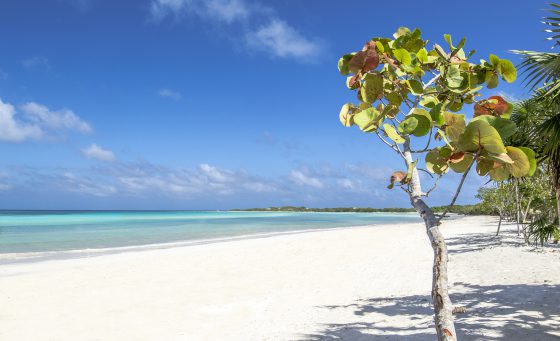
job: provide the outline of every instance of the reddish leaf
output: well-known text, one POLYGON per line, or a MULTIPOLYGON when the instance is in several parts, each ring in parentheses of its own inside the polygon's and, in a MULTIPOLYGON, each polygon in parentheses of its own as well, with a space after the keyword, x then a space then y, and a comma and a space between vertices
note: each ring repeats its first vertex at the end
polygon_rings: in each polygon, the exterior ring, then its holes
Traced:
POLYGON ((360 73, 364 73, 374 69, 379 65, 379 57, 376 50, 375 42, 371 41, 364 45, 363 49, 355 54, 348 63, 349 70, 356 74, 360 73))
POLYGON ((465 157, 465 153, 461 151, 459 151, 450 155, 448 160, 452 163, 457 163, 461 162, 464 158, 465 157))
POLYGON ((474 107, 474 117, 485 115, 500 116, 507 112, 511 105, 500 96, 492 96, 487 99, 477 102, 474 107))
POLYGON ((349 81, 348 85, 353 88, 358 80, 360 76, 360 74, 355 74, 357 75, 352 76, 350 80, 349 81))
POLYGON ((454 335, 446 328, 444 328, 443 331, 446 336, 450 336, 450 337, 454 335))
POLYGON ((364 73, 374 69, 379 65, 379 57, 376 50, 376 45, 374 41, 368 41, 364 46, 362 50, 366 53, 366 55, 363 66, 362 71, 364 73))
POLYGON ((365 60, 366 56, 366 52, 361 51, 359 52, 358 52, 352 57, 348 63, 348 65, 350 72, 357 74, 358 73, 362 70, 365 60))
POLYGON ((395 182, 399 182, 404 183, 407 176, 407 173, 403 171, 397 171, 393 172, 390 178, 390 183, 388 186, 389 189, 392 189, 394 186, 395 182))

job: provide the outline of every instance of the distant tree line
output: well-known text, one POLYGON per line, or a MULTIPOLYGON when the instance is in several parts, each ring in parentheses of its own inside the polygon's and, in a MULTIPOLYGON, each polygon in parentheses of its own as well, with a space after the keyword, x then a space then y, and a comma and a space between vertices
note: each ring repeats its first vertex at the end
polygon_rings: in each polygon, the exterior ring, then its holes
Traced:
MULTIPOLYGON (((231 211, 260 211, 283 212, 343 212, 366 213, 384 212, 387 213, 416 212, 416 210, 412 208, 383 208, 361 207, 346 207, 324 208, 310 208, 303 206, 282 206, 278 207, 257 208, 239 209, 234 209, 231 211)), ((451 213, 466 215, 480 215, 493 214, 498 215, 494 211, 486 209, 479 204, 473 205, 455 205, 448 211, 451 213)), ((433 208, 434 212, 439 213, 443 212, 449 206, 434 206, 433 208)))

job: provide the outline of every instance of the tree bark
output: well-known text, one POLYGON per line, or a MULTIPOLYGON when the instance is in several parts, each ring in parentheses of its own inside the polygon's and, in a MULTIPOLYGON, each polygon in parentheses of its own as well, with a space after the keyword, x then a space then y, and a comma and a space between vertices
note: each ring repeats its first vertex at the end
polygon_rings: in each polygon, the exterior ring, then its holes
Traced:
POLYGON ((499 222, 496 234, 496 236, 498 236, 500 231, 502 220, 502 214, 500 211, 499 218, 499 222))
POLYGON ((516 179, 514 179, 515 194, 516 200, 516 216, 517 232, 518 237, 520 234, 520 204, 519 197, 518 184, 518 180, 516 179))
MULTIPOLYGON (((434 308, 435 324, 438 341, 457 341, 453 318, 453 305, 448 293, 448 280, 447 273, 448 255, 445 240, 439 229, 437 220, 431 208, 421 199, 422 195, 421 185, 418 171, 415 166, 412 171, 412 177, 410 181, 411 192, 409 193, 411 204, 416 210, 425 222, 426 230, 428 236, 430 240, 434 255, 433 266, 432 289, 431 294, 434 308)), ((406 139, 403 152, 407 165, 412 164, 412 156, 410 150, 409 140, 406 139)))
POLYGON ((526 220, 530 207, 530 206, 532 202, 532 198, 529 198, 528 203, 525 210, 524 211, 522 215, 522 224, 524 224, 526 220))
POLYGON ((553 183, 555 187, 555 193, 557 202, 557 206, 558 222, 559 226, 558 226, 560 229, 560 164, 554 164, 552 165, 553 169, 552 171, 553 179, 553 183))

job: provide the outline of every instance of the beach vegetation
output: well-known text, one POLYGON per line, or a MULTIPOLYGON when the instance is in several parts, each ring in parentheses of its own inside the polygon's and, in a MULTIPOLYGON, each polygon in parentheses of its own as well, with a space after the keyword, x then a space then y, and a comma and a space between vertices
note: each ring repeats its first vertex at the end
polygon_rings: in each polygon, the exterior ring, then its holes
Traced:
POLYGON ((518 71, 510 61, 492 54, 478 62, 470 61, 475 51, 466 49, 466 39, 462 38, 456 44, 450 35, 444 35, 445 44, 431 44, 421 36, 421 30, 401 27, 390 37, 375 37, 365 43, 360 50, 343 55, 338 62, 339 72, 346 77, 346 87, 355 93, 355 99, 344 104, 339 114, 340 122, 346 127, 355 127, 361 132, 374 136, 403 160, 403 168, 388 174, 388 188, 401 190, 406 193, 411 204, 425 222, 427 234, 434 251, 432 294, 438 340, 457 340, 453 320, 454 308, 448 294, 447 271, 447 246, 438 226, 449 211, 447 208, 437 216, 425 200, 437 187, 438 181, 449 172, 461 173, 454 196, 450 200, 450 207, 454 206, 466 178, 472 168, 478 176, 488 176, 495 181, 530 177, 535 171, 535 153, 529 148, 508 143, 508 139, 516 132, 516 125, 510 118, 514 106, 501 96, 496 95, 481 99, 479 90, 496 88, 502 80, 509 83, 516 80, 518 71), (428 173, 430 178, 421 180, 420 172, 428 173))

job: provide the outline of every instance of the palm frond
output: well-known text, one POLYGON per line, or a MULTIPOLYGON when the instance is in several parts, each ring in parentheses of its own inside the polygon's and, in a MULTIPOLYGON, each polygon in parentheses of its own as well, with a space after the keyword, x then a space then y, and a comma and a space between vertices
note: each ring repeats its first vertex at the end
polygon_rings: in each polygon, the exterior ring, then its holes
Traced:
POLYGON ((560 160, 560 114, 556 114, 549 117, 538 127, 538 131, 540 134, 546 141, 543 148, 543 152, 549 155, 549 157, 556 160, 560 160))
POLYGON ((548 12, 552 15, 543 18, 544 21, 542 23, 550 27, 544 31, 553 35, 549 37, 548 36, 547 40, 555 41, 553 48, 557 45, 560 45, 560 41, 558 40, 560 37, 560 6, 556 4, 550 4, 551 8, 548 9, 548 12))
POLYGON ((555 80, 560 78, 560 55, 557 53, 552 53, 528 51, 513 50, 511 51, 522 56, 522 62, 517 66, 521 70, 521 74, 525 76, 524 83, 531 88, 535 88, 541 86, 541 84, 547 84, 555 81, 555 80))

